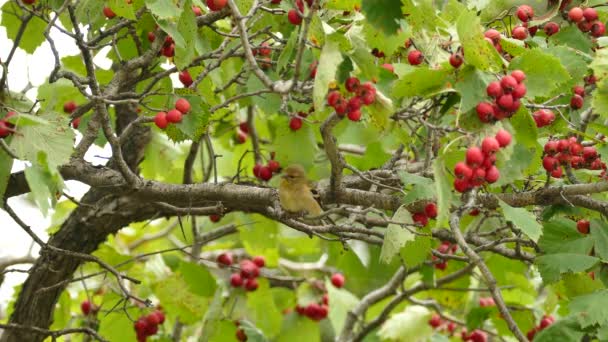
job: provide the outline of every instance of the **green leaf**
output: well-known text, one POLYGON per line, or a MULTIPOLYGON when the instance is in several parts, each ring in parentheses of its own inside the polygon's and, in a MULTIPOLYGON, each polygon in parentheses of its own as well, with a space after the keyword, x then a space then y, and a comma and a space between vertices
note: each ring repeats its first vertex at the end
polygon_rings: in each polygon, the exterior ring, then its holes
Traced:
POLYGON ((438 226, 446 224, 450 213, 450 206, 452 202, 452 186, 450 183, 443 158, 437 158, 433 163, 433 171, 435 178, 435 186, 437 197, 438 216, 436 218, 438 226))
POLYGON ((509 70, 514 70, 519 69, 525 72, 526 76, 525 84, 527 88, 527 97, 531 99, 538 97, 546 97, 551 95, 560 89, 561 84, 570 81, 571 77, 558 58, 554 56, 544 52, 539 49, 531 49, 524 54, 513 59, 509 66, 509 70))
POLYGON ((538 267, 544 282, 549 283, 557 282, 562 273, 571 272, 577 273, 585 271, 597 264, 600 260, 597 258, 585 255, 569 253, 557 253, 555 254, 549 254, 537 257, 535 261, 538 267))
POLYGON ((587 273, 578 273, 576 274, 564 274, 562 282, 566 290, 566 294, 569 298, 573 298, 579 296, 588 294, 604 288, 601 281, 592 279, 587 273))
MULTIPOLYGON (((104 318, 99 320, 99 334, 109 341, 136 341, 136 336, 135 331, 133 328, 133 323, 127 315, 121 310, 117 310, 102 317, 104 318)), ((132 308, 129 313, 134 317, 139 313, 132 308)))
POLYGON ((278 240, 280 235, 277 223, 265 217, 256 215, 254 216, 248 216, 243 218, 242 225, 238 228, 240 239, 245 249, 249 255, 260 255, 264 256, 268 265, 272 267, 278 265, 279 257, 278 240), (253 219, 256 224, 254 225, 246 225, 253 219))
POLYGON ((325 106, 325 98, 328 91, 329 83, 335 80, 337 70, 343 59, 338 42, 334 35, 329 35, 327 38, 322 50, 317 68, 317 73, 314 82, 313 98, 315 109, 318 111, 322 110, 325 106))
POLYGON ((118 16, 133 20, 136 20, 135 11, 134 13, 133 5, 128 3, 126 2, 128 1, 120 0, 109 0, 108 5, 116 14, 118 16))
MULTIPOLYGON (((380 256, 380 260, 385 263, 390 263, 407 241, 413 241, 415 237, 413 233, 399 225, 391 223, 388 226, 385 234, 380 256)), ((411 215, 405 206, 401 206, 395 213, 393 216, 392 221, 397 222, 401 222, 405 224, 411 224, 412 222, 411 215)))
POLYGON ((582 32, 576 25, 567 25, 569 26, 562 27, 558 33, 553 35, 549 38, 549 42, 551 45, 562 46, 567 46, 571 48, 575 49, 588 54, 592 53, 592 45, 591 41, 586 34, 582 32))
POLYGON ((353 10, 355 6, 361 3, 361 0, 326 0, 323 6, 329 9, 340 10, 353 10))
POLYGON ((194 294, 206 297, 211 297, 215 293, 217 285, 215 280, 208 270, 202 266, 195 263, 182 261, 179 266, 179 270, 185 281, 189 286, 189 290, 194 294))
POLYGON ((189 289, 189 285, 180 274, 175 274, 156 283, 153 288, 154 293, 159 299, 168 316, 179 317, 181 322, 188 324, 192 324, 201 320, 205 313, 210 300, 192 293, 189 289))
POLYGON ((4 205, 4 196, 10 177, 13 163, 13 159, 2 149, 0 149, 0 205, 4 205))
POLYGON ((32 193, 34 200, 44 216, 48 215, 48 209, 54 207, 57 202, 56 194, 61 192, 64 186, 63 181, 59 174, 55 171, 51 171, 46 161, 44 154, 39 154, 40 159, 29 167, 25 169, 25 176, 32 193))
POLYGON ((400 249, 400 254, 403 259, 404 263, 410 268, 416 267, 421 264, 425 261, 429 259, 431 255, 432 243, 433 239, 429 236, 417 235, 413 241, 409 241, 400 249))
POLYGON ((397 21, 404 17, 401 11, 401 0, 362 0, 362 11, 365 15, 367 20, 373 25, 382 29, 387 34, 391 35, 396 33, 399 26, 397 21))
POLYGON ((594 250, 597 255, 605 261, 608 261, 608 225, 604 221, 597 219, 591 220, 590 229, 590 234, 595 243, 594 246, 594 250))
POLYGON ((288 117, 282 116, 274 122, 277 124, 276 133, 276 137, 274 138, 273 151, 276 151, 276 160, 282 165, 288 165, 298 163, 308 169, 313 166, 314 157, 318 149, 317 146, 314 131, 315 127, 304 121, 302 128, 294 132, 288 128, 288 117), (293 153, 293 151, 298 151, 298 153, 293 153))
POLYGON ((295 51, 296 44, 298 40, 299 35, 297 30, 293 30, 284 48, 281 52, 277 61, 277 71, 281 72, 288 64, 293 58, 295 51))
POLYGON ((480 100, 486 97, 486 86, 493 80, 492 76, 488 75, 469 65, 465 65, 457 76, 457 80, 455 83, 454 88, 458 91, 461 96, 461 101, 460 108, 461 112, 467 112, 476 107, 480 100))
MULTIPOLYGON (((38 47, 46 40, 42 33, 45 29, 47 24, 37 16, 32 16, 32 18, 28 21, 19 43, 19 47, 29 54, 33 54, 38 47)), ((7 1, 1 8, 2 17, 0 24, 6 28, 7 37, 14 42, 22 24, 20 17, 25 15, 15 1, 7 1)))
POLYGON ((355 307, 358 304, 359 300, 355 295, 343 288, 340 289, 335 287, 327 280, 325 286, 328 292, 329 298, 329 314, 328 316, 334 329, 334 331, 339 332, 341 331, 349 311, 355 307))
POLYGON ((428 321, 431 315, 430 311, 425 307, 414 305, 413 306, 409 306, 402 312, 391 316, 379 329, 378 334, 383 340, 413 341, 411 337, 415 337, 416 341, 424 341, 433 334, 433 329, 429 326, 428 321))
MULTIPOLYGON (((246 320, 242 320, 241 319, 239 328, 243 329, 247 337, 247 341, 256 342, 268 342, 267 338, 261 330, 256 327, 253 323, 246 320)), ((222 341, 226 341, 223 338, 222 341)))
POLYGON ((582 83, 581 75, 585 75, 588 68, 587 64, 593 60, 590 57, 582 54, 578 51, 564 46, 557 46, 544 49, 544 51, 558 58, 563 66, 564 66, 572 78, 578 80, 578 82, 582 83))
POLYGON ((482 327, 484 322, 490 317, 490 315, 495 309, 491 307, 475 307, 468 312, 466 316, 466 326, 469 331, 478 328, 482 327))
POLYGON ((54 168, 67 162, 69 159, 73 149, 74 137, 74 133, 69 126, 69 118, 55 113, 48 113, 38 117, 46 122, 45 124, 24 126, 19 128, 20 134, 13 136, 10 146, 20 158, 30 161, 37 161, 39 152, 46 153, 48 162, 50 168, 54 168))
POLYGON ((400 97, 427 96, 442 89, 446 84, 451 71, 446 68, 440 69, 431 69, 427 66, 421 66, 415 68, 401 77, 395 84, 393 91, 393 96, 400 97))
POLYGON ((485 71, 498 72, 502 67, 503 63, 501 58, 494 47, 490 43, 485 40, 480 22, 480 18, 472 11, 463 11, 458 20, 457 27, 458 35, 462 46, 464 50, 464 58, 468 64, 475 66, 478 69, 485 71))
POLYGON ((284 316, 281 333, 279 335, 277 339, 278 342, 320 342, 320 333, 319 324, 303 316, 293 313, 284 316))
POLYGON ((546 328, 540 331, 535 335, 534 342, 544 342, 567 341, 581 341, 586 334, 581 330, 580 326, 574 317, 569 317, 558 321, 552 324, 546 328))
POLYGON ((537 242, 541 234, 542 230, 542 226, 538 223, 534 214, 523 208, 515 208, 500 200, 499 204, 503 211, 506 220, 510 221, 519 229, 523 232, 534 241, 537 242))
POLYGON ((151 13, 159 19, 164 19, 175 18, 179 17, 182 11, 177 5, 175 1, 169 0, 145 0, 146 7, 150 10, 151 13))
MULTIPOLYGON (((180 16, 177 28, 184 40, 185 45, 180 44, 176 40, 175 54, 174 61, 179 70, 186 68, 193 60, 196 54, 196 50, 194 48, 198 33, 198 29, 194 13, 192 10, 184 10, 180 16)), ((191 9, 191 1, 188 0, 183 4, 184 8, 191 9)), ((124 0, 117 0, 122 1, 124 0)))
POLYGON ((560 253, 565 253, 588 254, 593 247, 594 241, 590 236, 580 234, 575 227, 575 223, 573 221, 561 218, 560 218, 543 223, 543 236, 539 239, 538 244, 542 251, 549 254, 560 253))
POLYGON ((273 296, 267 280, 258 277, 259 285, 258 290, 247 293, 247 307, 249 315, 256 324, 264 333, 267 337, 274 337, 281 331, 282 315, 274 303, 273 296))
POLYGON ((583 329, 596 324, 603 325, 608 322, 608 290, 605 289, 591 294, 577 297, 572 300, 569 305, 569 309, 576 318, 583 329))

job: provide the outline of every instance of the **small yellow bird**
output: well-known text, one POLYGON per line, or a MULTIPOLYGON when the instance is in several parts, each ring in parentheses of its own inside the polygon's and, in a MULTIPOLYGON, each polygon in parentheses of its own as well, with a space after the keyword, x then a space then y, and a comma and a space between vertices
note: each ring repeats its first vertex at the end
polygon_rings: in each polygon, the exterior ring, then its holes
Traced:
POLYGON ((301 165, 293 164, 284 169, 281 181, 279 187, 279 195, 280 203, 283 209, 290 212, 304 212, 311 216, 319 216, 323 211, 318 203, 313 196, 304 168, 301 165))

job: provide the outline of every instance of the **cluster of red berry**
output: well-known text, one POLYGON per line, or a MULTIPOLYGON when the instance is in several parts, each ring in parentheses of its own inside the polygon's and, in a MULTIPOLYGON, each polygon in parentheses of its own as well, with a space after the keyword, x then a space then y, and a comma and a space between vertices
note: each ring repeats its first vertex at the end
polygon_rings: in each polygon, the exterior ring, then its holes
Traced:
MULTIPOLYGON (((456 323, 442 319, 439 314, 434 313, 431 317, 428 322, 431 327, 436 330, 445 330, 449 335, 453 335, 457 327, 456 323)), ((469 334, 466 329, 467 328, 462 328, 461 333, 461 339, 464 341, 483 342, 487 342, 487 335, 482 331, 477 329, 473 331, 469 334)))
POLYGON ((304 307, 299 305, 296 306, 295 310, 300 316, 305 316, 314 321, 320 321, 326 318, 329 310, 328 305, 328 295, 324 294, 320 303, 313 302, 304 307))
POLYGON ((0 138, 4 138, 9 136, 15 132, 14 127, 14 125, 7 120, 12 117, 17 115, 17 113, 13 111, 8 111, 10 112, 7 112, 3 119, 0 120, 0 138))
POLYGON ((438 213, 437 211, 437 207, 435 203, 427 203, 423 211, 415 213, 412 216, 412 220, 417 224, 424 227, 428 224, 428 222, 429 218, 433 219, 437 217, 438 213))
POLYGON ((484 37, 486 41, 493 45, 497 52, 502 53, 503 51, 502 47, 500 43, 501 39, 501 33, 498 31, 494 29, 489 29, 484 33, 484 37))
POLYGON ((354 93, 354 96, 347 100, 341 93, 339 90, 334 90, 329 93, 327 97, 327 102, 329 106, 333 107, 338 116, 344 116, 345 113, 351 121, 359 121, 361 117, 361 113, 360 108, 365 105, 370 105, 375 102, 376 96, 376 89, 372 83, 368 82, 360 85, 360 80, 356 77, 349 77, 345 82, 345 88, 347 92, 354 93))
POLYGON ((537 333, 551 325, 555 322, 555 318, 553 316, 549 315, 544 315, 539 324, 539 325, 527 332, 527 337, 529 341, 532 341, 537 333))
POLYGON ((155 117, 154 121, 157 127, 161 129, 165 129, 169 123, 180 123, 182 120, 182 116, 186 114, 190 111, 191 107, 190 103, 185 98, 181 98, 176 101, 174 110, 173 108, 167 112, 158 112, 155 117))
POLYGON ((271 179, 274 173, 279 173, 281 168, 279 162, 274 159, 274 153, 270 155, 272 159, 268 161, 266 167, 261 164, 256 164, 253 168, 253 173, 255 177, 263 181, 267 181, 271 179))
POLYGON ((493 298, 491 297, 480 297, 479 300, 479 306, 482 307, 490 307, 495 306, 495 302, 493 298))
POLYGON ((562 165, 569 165, 574 169, 579 169, 586 168, 592 170, 602 170, 606 171, 606 164, 601 161, 601 158, 594 146, 583 146, 577 141, 576 137, 569 137, 571 138, 558 140, 549 140, 544 147, 544 156, 542 161, 543 167, 552 177, 561 178, 563 174, 562 165))
POLYGON ((585 89, 582 85, 577 85, 573 87, 573 95, 570 100, 570 105, 572 109, 577 110, 583 107, 585 94, 585 89))
POLYGON ((270 56, 272 51, 268 42, 262 42, 261 46, 253 49, 252 50, 253 55, 256 56, 260 55, 261 56, 263 60, 260 64, 260 65, 263 69, 267 69, 271 67, 271 58, 270 56))
MULTIPOLYGON (((521 40, 525 40, 528 36, 535 36, 539 26, 533 26, 529 27, 529 22, 533 19, 534 15, 534 11, 532 7, 528 5, 522 5, 517 8, 516 15, 522 22, 522 24, 516 26, 512 29, 511 36, 515 39, 521 40)), ((544 32, 547 36, 551 36, 560 31, 560 27, 557 23, 553 22, 548 22, 543 25, 544 32)))
POLYGON ((158 331, 158 326, 164 323, 165 319, 165 315, 160 310, 156 310, 151 313, 145 316, 141 316, 134 324, 134 328, 136 332, 138 342, 145 342, 148 336, 155 335, 158 331))
POLYGON ((486 91, 487 95, 495 100, 493 103, 487 102, 482 102, 477 105, 476 110, 478 116, 481 122, 488 123, 501 120, 512 116, 520 108, 520 99, 526 94, 527 90, 523 82, 526 78, 525 72, 519 70, 515 70, 509 75, 503 76, 500 81, 494 81, 488 84, 486 91))
MULTIPOLYGON (((296 26, 301 24, 303 19, 301 15, 299 14, 304 13, 304 4, 302 0, 297 0, 295 1, 297 8, 298 9, 292 9, 288 11, 288 19, 291 24, 296 25, 296 26)), ((306 0, 306 2, 309 8, 313 6, 313 0, 306 0)), ((277 4, 281 2, 280 0, 274 0, 271 2, 277 4)))
MULTIPOLYGON (((256 256, 251 259, 244 259, 239 262, 240 273, 233 273, 230 278, 230 284, 234 287, 244 287, 246 291, 255 291, 259 285, 256 278, 260 275, 260 268, 265 267, 265 259, 261 256, 256 256)), ((218 265, 222 267, 227 267, 232 265, 234 261, 231 253, 222 253, 217 258, 218 265)))
POLYGON ((594 37, 600 37, 604 35, 606 30, 605 24, 598 19, 598 13, 594 8, 590 7, 583 9, 579 7, 572 7, 568 13, 568 19, 574 23, 576 23, 581 32, 590 33, 594 37))
POLYGON ((492 183, 496 182, 499 178, 500 174, 498 168, 494 165, 496 161, 496 154, 500 148, 503 148, 510 144, 512 138, 509 132, 501 129, 494 137, 488 137, 484 138, 480 147, 474 146, 467 149, 465 162, 459 162, 455 165, 454 172, 456 177, 454 181, 454 188, 459 192, 465 192, 475 187, 480 186, 485 182, 492 183))
MULTIPOLYGON (((174 56, 175 54, 175 43, 171 36, 167 36, 164 41, 163 46, 160 52, 164 57, 170 58, 174 56)), ((152 42, 156 39, 153 32, 149 32, 148 35, 148 39, 151 43, 152 42)))
MULTIPOLYGON (((458 246, 457 244, 451 244, 451 243, 447 241, 443 241, 439 247, 437 249, 438 252, 442 254, 453 254, 457 252, 458 246)), ((447 267, 447 260, 444 260, 439 258, 434 255, 432 256, 432 260, 434 263, 434 267, 437 269, 441 270, 445 270, 447 267), (438 260, 442 260, 439 262, 434 262, 438 260)))

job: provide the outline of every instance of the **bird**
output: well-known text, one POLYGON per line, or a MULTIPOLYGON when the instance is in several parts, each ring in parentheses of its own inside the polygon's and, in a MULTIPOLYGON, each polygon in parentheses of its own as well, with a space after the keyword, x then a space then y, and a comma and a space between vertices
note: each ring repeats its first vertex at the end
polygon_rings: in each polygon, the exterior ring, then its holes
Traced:
POLYGON ((314 197, 304 169, 301 165, 294 164, 285 168, 279 186, 279 199, 282 208, 288 212, 301 213, 303 212, 311 216, 319 216, 323 211, 319 204, 314 197))

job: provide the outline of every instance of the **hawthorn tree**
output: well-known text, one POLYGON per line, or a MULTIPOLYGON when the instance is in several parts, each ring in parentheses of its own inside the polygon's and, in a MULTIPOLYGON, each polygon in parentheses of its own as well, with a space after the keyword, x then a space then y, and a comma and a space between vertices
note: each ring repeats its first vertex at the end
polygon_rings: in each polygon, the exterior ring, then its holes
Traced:
POLYGON ((2 342, 55 340, 110 341, 235 341, 375 341, 582 341, 605 340, 608 335, 608 242, 606 165, 601 158, 607 153, 608 69, 604 19, 608 19, 608 4, 602 1, 542 1, 287 0, 15 0, 4 3, 1 22, 13 44, 0 64, 0 189, 4 209, 41 249, 39 255, 0 261, 0 278, 21 263, 32 263, 0 325, 2 342), (278 195, 282 167, 301 164, 324 211, 319 215, 284 210, 278 195), (8 74, 25 74, 11 64, 18 48, 32 55, 39 48, 47 51, 55 66, 30 100, 31 88, 11 89, 8 74), (44 215, 53 215, 49 241, 44 241, 13 211, 11 197, 27 194, 44 215), (81 199, 71 196, 65 180, 75 180, 91 187, 81 199), (89 157, 93 146, 109 146, 112 155, 102 164, 89 157), (59 39, 76 45, 79 55, 67 55, 55 45, 59 39), (25 161, 25 171, 11 173, 14 160, 25 161), (97 60, 104 57, 112 62, 108 70, 97 60))

